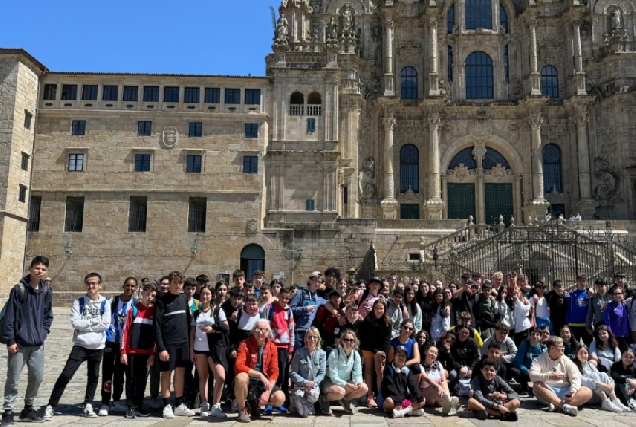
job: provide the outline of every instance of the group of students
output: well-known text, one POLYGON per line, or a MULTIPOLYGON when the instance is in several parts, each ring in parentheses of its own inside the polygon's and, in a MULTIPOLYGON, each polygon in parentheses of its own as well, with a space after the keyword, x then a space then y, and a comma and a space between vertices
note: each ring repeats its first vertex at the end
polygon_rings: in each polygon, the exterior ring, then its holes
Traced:
POLYGON ((548 295, 542 282, 531 288, 511 274, 505 287, 502 273, 495 273, 490 281, 478 275, 463 275, 460 285, 414 279, 406 286, 393 275, 350 284, 335 268, 310 273, 307 285, 286 287, 278 279, 264 284, 265 273, 257 270, 249 283, 243 271, 234 271, 231 284, 221 281, 212 286, 205 275, 187 279, 176 270, 155 282, 125 278, 121 294, 107 300, 101 295, 102 277, 92 272, 84 278, 86 293, 72 303, 73 347, 41 416, 33 407, 44 368, 44 341, 52 323, 52 292, 43 280, 50 262, 42 256, 33 259, 28 274, 13 288, 3 311, 2 340, 8 346, 9 358, 2 426, 14 424, 13 409, 21 370, 27 364, 29 379, 21 421, 52 420, 65 388, 83 361, 88 365, 88 377, 82 415, 90 418, 121 412, 126 418, 147 417, 150 411, 142 405, 149 377, 152 409, 162 409, 163 417, 194 416, 197 405, 201 415, 221 420, 227 417, 221 403, 227 401, 242 423, 266 414, 290 412, 305 417, 317 413, 331 415, 334 402, 353 415, 360 400, 369 407, 377 408, 394 417, 423 415, 425 407, 441 407, 443 416, 460 407, 459 395, 468 398, 467 409, 480 419, 494 416, 506 421, 517 421, 516 409, 520 406, 519 394, 533 394, 552 409, 576 416, 578 406, 596 398, 603 409, 615 412, 636 410, 636 381, 629 333, 623 333, 623 317, 629 322, 631 299, 619 298, 627 289, 619 274, 608 299, 607 284, 601 281, 593 292, 585 288, 586 278, 578 277, 576 290, 566 294, 558 280, 548 295), (92 405, 102 368, 101 406, 96 412, 92 405), (171 406, 171 389, 176 403, 171 406))

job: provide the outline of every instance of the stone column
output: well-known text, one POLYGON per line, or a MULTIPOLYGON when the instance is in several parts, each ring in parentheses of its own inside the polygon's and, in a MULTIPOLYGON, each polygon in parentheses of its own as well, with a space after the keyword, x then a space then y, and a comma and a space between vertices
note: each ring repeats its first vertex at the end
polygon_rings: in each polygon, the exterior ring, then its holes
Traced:
POLYGON ((429 117, 429 138, 430 142, 429 151, 429 192, 425 210, 427 219, 442 219, 444 207, 444 203, 441 197, 440 157, 439 138, 439 130, 441 126, 441 120, 439 115, 436 113, 429 117))
POLYGON ((531 90, 531 95, 541 96, 540 79, 540 75, 538 71, 538 51, 536 31, 536 21, 531 21, 529 24, 530 33, 531 53, 531 72, 530 76, 531 90))
POLYGON ((596 204, 592 197, 591 185, 590 162, 587 131, 587 122, 590 120, 585 106, 579 106, 576 111, 577 117, 577 153, 579 180, 580 198, 576 205, 578 212, 586 219, 591 218, 594 214, 596 204))
POLYGON ((531 137, 531 151, 532 157, 531 161, 532 173, 532 180, 533 198, 528 205, 524 206, 524 222, 527 223, 528 217, 537 218, 543 218, 550 204, 545 200, 543 182, 543 167, 542 150, 541 135, 540 131, 543 120, 540 113, 530 117, 531 137))
POLYGON ((485 144, 482 142, 475 145, 472 153, 477 165, 477 182, 475 192, 476 190, 476 201, 477 205, 476 208, 477 222, 480 224, 485 224, 488 220, 485 216, 485 198, 484 177, 483 162, 486 152, 485 144))
POLYGON ((581 41, 580 26, 580 21, 575 20, 572 24, 574 46, 575 68, 575 78, 577 89, 577 95, 587 95, 586 89, 585 78, 585 74, 583 70, 582 45, 581 41))
POLYGON ((384 198, 381 202, 381 206, 384 219, 397 219, 397 209, 398 203, 394 196, 393 150, 393 131, 396 124, 396 119, 392 117, 383 118, 384 129, 385 128, 384 151, 384 198))
MULTIPOLYGON (((521 184, 522 176, 520 173, 515 176, 515 185, 514 192, 515 190, 514 199, 514 213, 515 219, 521 218, 522 208, 522 188, 521 184)), ((520 223, 523 221, 519 221, 520 223)))
POLYGON ((430 20, 430 33, 431 41, 430 52, 431 72, 429 75, 429 82, 430 86, 429 91, 429 96, 438 96, 440 93, 439 86, 438 63, 438 58, 437 27, 438 23, 436 19, 432 17, 430 20))
POLYGON ((384 96, 395 96, 394 82, 393 59, 393 42, 394 24, 392 19, 388 19, 385 24, 385 56, 384 60, 385 64, 384 87, 384 96))

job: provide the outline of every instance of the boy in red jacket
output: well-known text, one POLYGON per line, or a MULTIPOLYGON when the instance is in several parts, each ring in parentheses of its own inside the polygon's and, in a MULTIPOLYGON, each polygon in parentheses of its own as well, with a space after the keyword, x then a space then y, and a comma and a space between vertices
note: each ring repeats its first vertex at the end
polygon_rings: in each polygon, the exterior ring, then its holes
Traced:
POLYGON ((150 300, 151 296, 154 291, 154 286, 150 283, 143 285, 141 293, 142 300, 128 310, 126 322, 123 331, 121 342, 121 363, 126 365, 126 398, 128 409, 125 418, 133 418, 137 416, 148 417, 149 413, 143 407, 143 401, 147 378, 147 367, 153 366, 155 357, 154 320, 154 305, 150 300))

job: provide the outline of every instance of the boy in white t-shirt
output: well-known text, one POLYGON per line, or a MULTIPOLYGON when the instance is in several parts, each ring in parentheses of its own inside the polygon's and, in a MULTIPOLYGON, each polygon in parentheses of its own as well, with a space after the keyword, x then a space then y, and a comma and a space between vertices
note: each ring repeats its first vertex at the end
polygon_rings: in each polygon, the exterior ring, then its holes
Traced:
POLYGON ((550 319, 550 314, 548 302, 544 295, 545 291, 545 284, 540 281, 535 284, 536 295, 530 298, 530 304, 533 311, 534 319, 535 317, 536 326, 540 328, 547 325, 552 330, 552 325, 550 319))

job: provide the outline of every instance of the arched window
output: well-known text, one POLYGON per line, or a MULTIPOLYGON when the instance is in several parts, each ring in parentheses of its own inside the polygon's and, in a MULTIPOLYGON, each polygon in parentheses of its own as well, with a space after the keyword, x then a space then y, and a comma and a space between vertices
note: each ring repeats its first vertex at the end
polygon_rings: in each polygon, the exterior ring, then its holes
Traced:
POLYGON ((304 95, 300 92, 295 92, 291 95, 290 102, 290 115, 304 115, 304 95))
POLYGON ((541 91, 542 95, 547 96, 554 98, 559 98, 558 76, 557 69, 553 66, 547 65, 542 68, 541 73, 541 91))
POLYGON ((308 104, 318 105, 322 104, 321 96, 320 93, 314 92, 312 92, 308 97, 308 104))
POLYGON ((447 30, 448 34, 452 34, 455 24, 455 12, 454 5, 450 5, 452 6, 448 9, 447 16, 447 30))
POLYGON ((466 99, 492 99, 494 96, 493 67, 492 59, 485 52, 478 51, 472 53, 467 57, 465 69, 466 73, 466 99))
POLYGON ((451 83, 453 82, 453 59, 454 61, 453 54, 453 50, 452 46, 448 46, 448 82, 451 83))
POLYGON ((260 245, 254 244, 249 244, 242 249, 240 256, 240 269, 246 273, 246 280, 252 280, 255 271, 259 270, 264 271, 265 269, 265 251, 260 245))
POLYGON ((447 170, 451 170, 462 164, 469 169, 476 169, 477 165, 472 153, 474 147, 467 147, 456 154, 451 161, 447 170))
POLYGON ((503 29, 504 33, 509 33, 508 21, 507 14, 503 6, 503 5, 500 4, 499 10, 499 14, 500 28, 503 29))
POLYGON ((492 9, 491 0, 465 0, 465 15, 466 29, 478 29, 476 28, 492 29, 492 9))
POLYGON ((404 67, 401 72, 401 99, 418 99, 418 75, 415 67, 408 67, 404 67))
POLYGON ((322 108, 322 101, 320 93, 313 92, 308 96, 307 115, 310 116, 320 116, 322 108))
POLYGON ((546 144, 543 148, 542 152, 543 160, 543 167, 544 193, 551 193, 555 188, 557 192, 562 192, 561 154, 561 150, 559 146, 554 144, 546 144))
POLYGON ((493 148, 487 147, 486 152, 482 161, 482 167, 484 170, 488 170, 494 167, 498 164, 502 166, 506 169, 511 169, 508 162, 503 155, 493 148))
POLYGON ((408 144, 402 147, 400 151, 400 193, 406 193, 409 189, 416 193, 419 193, 419 152, 416 146, 408 144))

